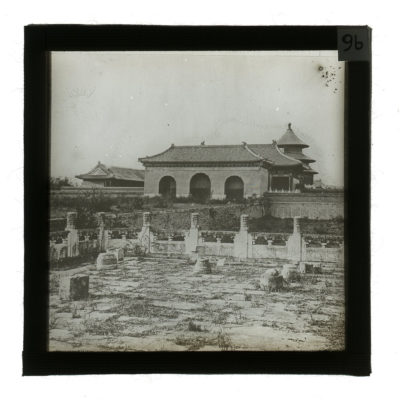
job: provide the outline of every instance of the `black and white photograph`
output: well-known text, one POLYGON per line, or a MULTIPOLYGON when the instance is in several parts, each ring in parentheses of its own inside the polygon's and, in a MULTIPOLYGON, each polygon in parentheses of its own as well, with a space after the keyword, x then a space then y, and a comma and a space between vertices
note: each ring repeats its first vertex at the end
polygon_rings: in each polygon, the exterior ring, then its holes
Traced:
POLYGON ((343 351, 345 344, 344 247, 344 63, 339 61, 337 51, 145 51, 103 52, 51 52, 50 192, 49 293, 48 351, 343 351))

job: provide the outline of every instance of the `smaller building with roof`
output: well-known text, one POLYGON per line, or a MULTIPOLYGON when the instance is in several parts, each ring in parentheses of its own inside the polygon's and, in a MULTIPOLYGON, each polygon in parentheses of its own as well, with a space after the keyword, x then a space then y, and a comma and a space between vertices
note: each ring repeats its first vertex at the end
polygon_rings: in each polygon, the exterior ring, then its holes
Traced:
POLYGON ((82 186, 87 187, 144 187, 144 176, 145 172, 144 170, 127 168, 117 167, 113 166, 109 167, 103 164, 99 161, 97 165, 88 172, 84 174, 78 175, 75 177, 83 180, 82 186))
POLYGON ((145 174, 144 195, 151 196, 161 195, 171 197, 180 196, 185 197, 190 195, 196 198, 204 199, 208 198, 219 199, 229 198, 236 199, 245 197, 260 196, 269 191, 283 191, 289 192, 302 189, 305 184, 312 184, 315 171, 309 166, 314 160, 303 153, 303 149, 309 146, 296 136, 289 123, 286 133, 278 141, 274 141, 270 144, 248 144, 244 142, 240 145, 216 145, 178 146, 172 145, 162 153, 138 159, 145 166, 145 174))

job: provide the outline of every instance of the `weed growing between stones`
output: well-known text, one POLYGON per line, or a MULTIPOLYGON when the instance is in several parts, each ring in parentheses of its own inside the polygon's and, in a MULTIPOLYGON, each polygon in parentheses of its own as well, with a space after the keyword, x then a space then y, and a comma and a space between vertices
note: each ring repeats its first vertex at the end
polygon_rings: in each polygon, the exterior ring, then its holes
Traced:
POLYGON ((234 348, 231 337, 225 332, 221 330, 220 330, 217 336, 217 343, 220 350, 225 351, 234 350, 234 348))
POLYGON ((57 327, 57 323, 59 319, 59 318, 55 312, 51 312, 49 316, 49 329, 55 329, 57 327))
POLYGON ((83 321, 83 325, 85 333, 103 336, 114 336, 119 334, 123 327, 121 323, 119 323, 115 318, 111 318, 106 320, 101 320, 87 319, 83 321))
POLYGON ((189 331, 196 332, 201 332, 205 330, 200 326, 200 325, 193 322, 194 321, 189 321, 188 328, 189 331))

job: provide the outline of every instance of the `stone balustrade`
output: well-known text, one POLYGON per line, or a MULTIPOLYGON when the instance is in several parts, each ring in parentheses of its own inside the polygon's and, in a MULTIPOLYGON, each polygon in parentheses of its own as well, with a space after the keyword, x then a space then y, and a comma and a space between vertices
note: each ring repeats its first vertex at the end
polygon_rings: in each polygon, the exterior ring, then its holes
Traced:
POLYGON ((240 259, 252 258, 259 259, 278 259, 287 260, 293 263, 312 261, 334 261, 343 260, 343 237, 330 235, 302 234, 298 216, 293 218, 293 233, 248 232, 248 215, 241 215, 239 231, 200 231, 199 226, 199 213, 192 213, 189 230, 172 232, 167 230, 153 231, 151 224, 151 216, 150 212, 144 212, 141 232, 126 228, 114 228, 110 230, 105 229, 105 217, 103 212, 98 214, 98 228, 90 230, 77 230, 75 225, 77 218, 76 213, 67 215, 67 227, 65 232, 56 232, 51 235, 49 254, 50 260, 90 253, 101 253, 110 249, 139 246, 144 254, 149 253, 181 254, 192 255, 201 249, 202 255, 233 257, 240 259))

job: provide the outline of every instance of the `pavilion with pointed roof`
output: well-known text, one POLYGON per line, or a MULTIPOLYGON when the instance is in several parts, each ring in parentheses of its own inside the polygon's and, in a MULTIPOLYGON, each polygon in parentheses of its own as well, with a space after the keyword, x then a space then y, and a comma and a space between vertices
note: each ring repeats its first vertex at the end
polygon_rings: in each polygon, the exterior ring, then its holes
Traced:
POLYGON ((287 130, 280 139, 269 144, 248 144, 244 142, 237 145, 205 145, 204 141, 200 145, 188 146, 177 146, 173 144, 166 150, 158 154, 138 159, 145 166, 144 194, 150 196, 192 196, 196 198, 232 199, 245 197, 262 196, 265 192, 274 191, 285 192, 300 191, 307 184, 312 184, 315 171, 308 165, 315 161, 304 153, 302 149, 310 147, 296 136, 289 123, 287 130))
POLYGON ((296 136, 291 128, 291 124, 289 122, 288 128, 284 135, 277 141, 277 146, 282 149, 284 154, 290 157, 300 161, 304 164, 304 168, 302 180, 303 184, 309 185, 313 184, 313 175, 317 174, 317 171, 314 170, 308 165, 316 161, 303 153, 303 149, 310 147, 296 136))

